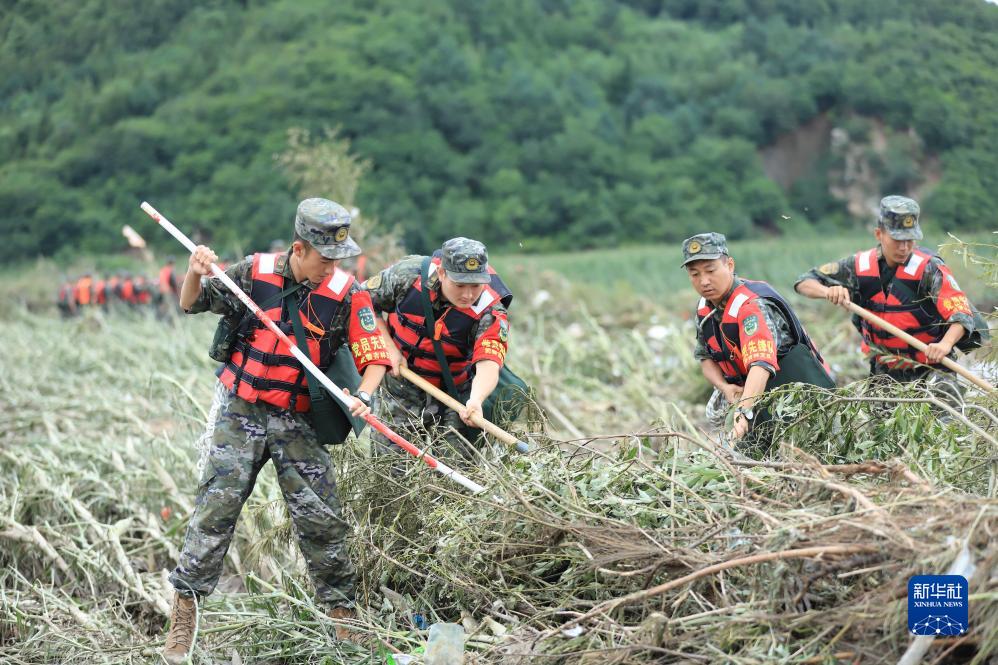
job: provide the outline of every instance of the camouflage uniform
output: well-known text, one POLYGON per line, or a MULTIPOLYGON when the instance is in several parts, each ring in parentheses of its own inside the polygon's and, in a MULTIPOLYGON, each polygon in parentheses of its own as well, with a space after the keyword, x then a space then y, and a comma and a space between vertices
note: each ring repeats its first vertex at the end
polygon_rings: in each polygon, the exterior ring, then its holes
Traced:
MULTIPOLYGON (((732 284, 717 306, 702 296, 696 310, 697 329, 694 356, 698 361, 712 360, 717 363, 725 381, 742 385, 752 367, 761 367, 769 373, 766 389, 789 382, 803 382, 828 387, 833 385, 818 351, 811 342, 791 307, 779 293, 763 282, 748 282, 735 276, 732 284), (715 355, 711 352, 708 340, 714 345, 715 355), (722 351, 726 358, 719 358, 715 354, 722 351)), ((704 233, 688 238, 683 244, 683 266, 699 261, 709 261, 729 256, 725 236, 717 233, 704 233)), ((762 408, 756 415, 751 432, 738 445, 743 448, 768 446, 772 427, 769 413, 762 408)), ((715 388, 706 406, 707 421, 715 427, 723 427, 726 414, 731 407, 721 390, 715 388)))
MULTIPOLYGON (((181 559, 169 579, 180 594, 210 594, 217 584, 241 508, 254 487, 258 473, 269 459, 274 463, 279 485, 298 534, 299 545, 320 601, 332 607, 352 607, 354 598, 354 569, 347 554, 348 525, 342 520, 331 459, 325 448, 317 442, 309 412, 295 412, 260 401, 247 402, 221 386, 212 409, 214 420, 208 424, 208 447, 193 514, 185 538, 181 559)), ((245 314, 245 306, 216 278, 203 278, 200 296, 187 311, 191 314, 208 311, 238 320, 245 314)), ((327 258, 342 258, 336 254, 351 254, 360 251, 352 239, 333 238, 301 228, 301 212, 311 202, 326 200, 308 199, 300 207, 295 229, 327 258)), ((252 256, 225 271, 247 294, 252 288, 252 256)), ((288 253, 277 258, 274 272, 294 281, 288 253)), ((325 337, 342 339, 346 317, 336 317, 325 337)), ((360 289, 354 284, 342 302, 341 310, 349 314, 352 296, 360 289)), ((342 220, 334 219, 337 228, 342 237, 342 220)), ((306 282, 306 291, 319 286, 306 282)))
MULTIPOLYGON (((793 346, 794 342, 786 319, 776 306, 764 299, 759 299, 758 303, 764 319, 759 323, 769 330, 775 343, 778 356, 782 356, 793 346)), ((722 427, 731 405, 720 391, 715 388, 705 408, 705 412, 708 422, 715 427, 722 427)), ((724 297, 720 306, 716 307, 710 316, 720 325, 721 320, 731 293, 745 281, 736 277, 730 290, 724 297)), ((712 359, 698 328, 694 356, 697 362, 712 359)), ((758 361, 752 364, 762 366, 772 374, 776 371, 769 362, 758 361)))
MULTIPOLYGON (((940 316, 939 325, 959 324, 967 331, 959 344, 978 343, 987 337, 986 324, 982 327, 983 320, 959 287, 943 261, 931 251, 922 249, 931 256, 918 285, 916 298, 934 303, 941 303, 944 287, 951 299, 955 293, 968 304, 970 313, 953 309, 945 320, 940 316)), ((896 240, 919 240, 923 237, 918 220, 919 208, 916 202, 905 197, 889 196, 881 201, 880 228, 896 240)), ((869 308, 871 304, 863 298, 856 270, 856 256, 849 256, 811 269, 798 277, 794 287, 806 280, 815 280, 825 286, 841 286, 848 289, 851 301, 862 307, 869 308)), ((898 357, 890 353, 879 354, 872 348, 869 360, 871 376, 884 375, 899 381, 908 382, 928 377, 933 382, 949 383, 958 391, 962 390, 948 370, 940 365, 932 367, 910 363, 897 367, 888 364, 898 357), (946 373, 933 372, 933 368, 946 373)), ((878 245, 876 255, 883 292, 887 292, 899 267, 889 268, 881 247, 878 245)), ((853 323, 859 328, 859 319, 854 314, 853 323)))
MULTIPOLYGON (((482 431, 465 425, 457 413, 412 384, 389 374, 385 378, 375 402, 378 416, 402 434, 422 439, 427 436, 426 444, 431 445, 438 434, 443 434, 444 453, 456 453, 468 459, 474 454, 466 442, 475 443, 482 431)), ((392 313, 420 275, 424 256, 408 256, 366 281, 364 287, 370 294, 377 314, 392 313)), ((476 345, 493 331, 497 321, 502 323, 504 336, 508 336, 507 309, 497 300, 476 322, 470 334, 476 345)), ((435 317, 438 321, 450 304, 441 295, 439 278, 431 265, 427 287, 438 294, 431 306, 435 317)), ((378 453, 397 451, 397 446, 376 432, 371 432, 372 439, 378 453)), ((470 395, 472 379, 458 386, 458 399, 464 404, 470 395)), ((473 274, 487 275, 487 255, 473 274)), ((444 263, 451 278, 463 279, 444 263)), ((507 342, 503 339, 503 350, 507 342)), ((481 283, 477 277, 470 277, 481 283)))

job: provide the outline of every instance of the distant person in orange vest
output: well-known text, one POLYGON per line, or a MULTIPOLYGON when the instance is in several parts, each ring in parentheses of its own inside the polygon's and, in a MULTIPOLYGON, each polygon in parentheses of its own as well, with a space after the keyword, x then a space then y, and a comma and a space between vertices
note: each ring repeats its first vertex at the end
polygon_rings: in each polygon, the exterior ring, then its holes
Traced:
POLYGON ((140 274, 135 276, 134 280, 135 302, 139 305, 149 305, 152 301, 152 290, 149 282, 145 276, 140 274))
POLYGON ((164 300, 168 298, 175 303, 179 298, 179 288, 176 280, 175 265, 175 257, 168 256, 165 265, 160 269, 158 281, 159 291, 164 300))
POLYGON ((367 277, 366 265, 367 261, 366 255, 357 256, 354 273, 356 278, 361 282, 366 281, 367 277))
POLYGON ((853 323, 862 335, 862 350, 869 360, 871 376, 885 376, 900 382, 910 382, 928 379, 930 383, 947 384, 945 391, 963 394, 951 371, 938 364, 945 357, 954 357, 953 347, 966 351, 980 346, 989 336, 987 324, 969 300, 942 259, 931 250, 915 246, 923 237, 919 224, 920 208, 915 200, 900 196, 888 196, 881 200, 877 226, 874 232, 878 246, 814 268, 799 277, 795 285, 796 292, 810 298, 825 299, 836 305, 853 302, 883 318, 928 345, 925 353, 916 350, 903 341, 857 316, 853 316, 853 323))
POLYGON ((121 301, 129 305, 133 306, 137 304, 135 283, 130 273, 125 272, 122 277, 120 287, 120 295, 121 301))
POLYGON ((93 289, 94 303, 103 308, 107 306, 106 280, 103 277, 96 280, 93 285, 93 289))
POLYGON ((61 285, 58 291, 57 300, 57 306, 62 317, 67 319, 76 313, 76 307, 74 291, 74 283, 69 280, 65 280, 61 285))
POLYGON ((114 274, 107 280, 105 288, 107 302, 109 307, 113 305, 120 300, 120 296, 121 278, 119 274, 114 274))
POLYGON ((85 307, 90 305, 93 300, 93 295, 92 291, 93 285, 93 280, 91 274, 87 272, 77 280, 74 289, 75 304, 79 307, 85 307))

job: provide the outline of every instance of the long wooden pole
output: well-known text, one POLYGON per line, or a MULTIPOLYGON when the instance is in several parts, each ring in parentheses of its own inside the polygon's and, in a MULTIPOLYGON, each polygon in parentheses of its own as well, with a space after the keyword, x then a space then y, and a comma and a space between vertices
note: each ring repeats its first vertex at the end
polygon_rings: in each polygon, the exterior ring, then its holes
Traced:
MULTIPOLYGON (((460 412, 466 407, 446 392, 435 386, 418 374, 406 367, 401 367, 400 372, 403 377, 453 410, 460 412)), ((477 416, 473 418, 474 424, 507 445, 514 446, 518 452, 525 453, 529 451, 529 445, 525 442, 519 440, 514 436, 483 417, 477 416)))
MULTIPOLYGON (((924 353, 927 348, 926 344, 880 317, 852 302, 842 304, 847 309, 880 328, 899 338, 914 348, 924 353)), ((957 363, 948 357, 944 357, 940 363, 979 387, 986 391, 994 391, 995 387, 983 379, 957 363)))

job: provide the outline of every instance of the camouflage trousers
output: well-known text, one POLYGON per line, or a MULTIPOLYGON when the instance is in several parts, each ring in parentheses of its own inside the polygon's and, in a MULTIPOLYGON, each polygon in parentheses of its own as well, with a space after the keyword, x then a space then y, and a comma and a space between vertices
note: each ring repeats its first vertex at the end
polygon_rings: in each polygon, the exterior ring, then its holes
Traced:
POLYGON ((722 429, 724 428, 727 415, 732 406, 727 400, 721 391, 715 388, 705 407, 705 416, 708 423, 715 429, 722 429))
MULTIPOLYGON (((476 445, 482 430, 465 425, 457 412, 444 405, 417 387, 401 379, 386 375, 376 399, 375 410, 377 415, 393 429, 414 444, 435 456, 473 459, 476 453, 476 445)), ((374 454, 404 454, 398 446, 373 429, 371 436, 374 454)), ((459 393, 459 401, 464 403, 470 393, 470 382, 466 382, 459 393)))
POLYGON ((352 607, 354 597, 354 570, 348 556, 346 541, 350 528, 341 518, 332 463, 327 450, 318 443, 308 416, 278 409, 262 402, 250 403, 220 387, 216 393, 208 426, 207 457, 201 475, 194 512, 187 530, 178 565, 170 577, 172 585, 181 593, 207 595, 215 589, 222 571, 224 557, 230 545, 242 506, 251 494, 258 474, 268 460, 273 462, 281 491, 295 526, 299 544, 320 602, 332 607, 352 607))

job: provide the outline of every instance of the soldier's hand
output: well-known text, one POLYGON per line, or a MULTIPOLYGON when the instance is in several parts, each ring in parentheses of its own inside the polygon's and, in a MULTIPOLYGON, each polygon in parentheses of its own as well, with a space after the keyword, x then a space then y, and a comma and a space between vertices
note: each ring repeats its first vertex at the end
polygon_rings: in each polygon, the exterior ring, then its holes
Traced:
POLYGON ((460 412, 460 416, 463 422, 468 425, 477 427, 478 426, 473 419, 483 417, 483 411, 482 402, 477 399, 469 399, 466 404, 464 409, 460 412))
POLYGON ((734 426, 731 433, 731 439, 741 439, 746 434, 747 434, 750 428, 750 422, 740 413, 735 415, 734 422, 734 426))
MULTIPOLYGON (((364 418, 371 413, 371 408, 358 398, 354 397, 350 409, 351 415, 357 418, 364 418)), ((351 394, 348 388, 342 388, 342 392, 348 396, 352 395, 351 394)))
POLYGON ((928 344, 925 353, 928 363, 933 364, 938 363, 952 351, 952 346, 942 341, 928 344))
POLYGON ((834 305, 843 305, 851 301, 848 289, 842 286, 830 286, 825 293, 825 298, 834 305))
POLYGON ((401 368, 407 368, 407 361, 397 346, 394 341, 388 340, 386 344, 391 365, 391 376, 398 378, 400 375, 401 368))
POLYGON ((188 271, 200 276, 204 276, 211 273, 210 264, 219 261, 217 256, 209 247, 202 245, 198 245, 190 257, 188 271))
POLYGON ((743 387, 733 384, 727 384, 722 391, 725 398, 730 405, 736 405, 740 399, 743 392, 743 387))

